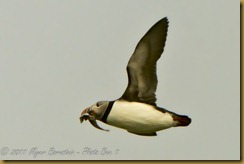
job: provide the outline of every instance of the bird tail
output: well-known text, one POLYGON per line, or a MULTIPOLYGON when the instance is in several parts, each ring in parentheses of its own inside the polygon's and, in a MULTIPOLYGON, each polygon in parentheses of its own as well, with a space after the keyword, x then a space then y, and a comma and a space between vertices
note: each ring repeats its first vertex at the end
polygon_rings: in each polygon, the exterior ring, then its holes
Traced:
POLYGON ((173 115, 174 122, 175 120, 177 122, 177 126, 188 126, 191 122, 191 118, 187 117, 189 116, 181 115, 173 115))

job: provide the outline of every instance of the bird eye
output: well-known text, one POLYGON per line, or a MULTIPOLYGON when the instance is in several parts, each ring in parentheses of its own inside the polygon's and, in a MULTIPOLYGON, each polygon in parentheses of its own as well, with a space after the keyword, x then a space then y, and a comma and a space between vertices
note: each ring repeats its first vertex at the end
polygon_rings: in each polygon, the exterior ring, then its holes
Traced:
POLYGON ((96 105, 98 107, 102 105, 101 102, 97 102, 96 105))

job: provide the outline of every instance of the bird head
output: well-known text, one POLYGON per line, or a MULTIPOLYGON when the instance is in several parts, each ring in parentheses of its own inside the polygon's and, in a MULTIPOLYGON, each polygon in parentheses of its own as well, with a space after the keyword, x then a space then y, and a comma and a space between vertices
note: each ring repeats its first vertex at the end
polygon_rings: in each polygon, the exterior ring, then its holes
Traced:
POLYGON ((84 120, 86 120, 84 121, 89 120, 90 123, 95 127, 101 130, 109 131, 102 128, 97 124, 96 120, 101 120, 103 117, 108 107, 109 103, 109 101, 100 101, 94 104, 82 111, 80 119, 81 124, 84 120))

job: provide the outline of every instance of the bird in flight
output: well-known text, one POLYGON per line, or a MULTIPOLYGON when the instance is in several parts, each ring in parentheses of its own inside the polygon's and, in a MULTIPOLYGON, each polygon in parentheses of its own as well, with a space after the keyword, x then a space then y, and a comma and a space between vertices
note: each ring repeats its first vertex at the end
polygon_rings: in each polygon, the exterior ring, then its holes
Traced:
POLYGON ((144 136, 156 136, 158 131, 174 127, 183 126, 187 126, 191 123, 191 119, 185 115, 180 115, 165 109, 156 105, 156 96, 155 94, 158 82, 156 72, 156 64, 164 50, 168 28, 168 19, 165 17, 152 26, 142 38, 137 45, 127 65, 128 85, 122 96, 116 100, 110 101, 99 101, 82 111, 80 118, 81 124, 84 120, 88 120, 92 125, 98 129, 108 131, 102 128, 97 124, 96 119, 112 126, 124 129, 131 133, 144 136))

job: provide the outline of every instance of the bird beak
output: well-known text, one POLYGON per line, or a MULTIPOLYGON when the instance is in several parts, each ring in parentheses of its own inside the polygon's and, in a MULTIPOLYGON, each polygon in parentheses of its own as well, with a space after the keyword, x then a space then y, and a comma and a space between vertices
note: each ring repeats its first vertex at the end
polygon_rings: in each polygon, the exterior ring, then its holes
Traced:
POLYGON ((89 116, 88 112, 90 108, 86 108, 86 109, 82 111, 80 119, 81 124, 83 121, 84 120, 90 119, 90 114, 89 116))
POLYGON ((86 108, 86 109, 82 111, 80 119, 81 124, 84 120, 86 120, 84 121, 89 120, 90 123, 96 128, 101 129, 99 130, 109 131, 109 130, 104 129, 99 126, 96 121, 95 117, 89 114, 88 111, 90 110, 90 106, 89 108, 86 108))

